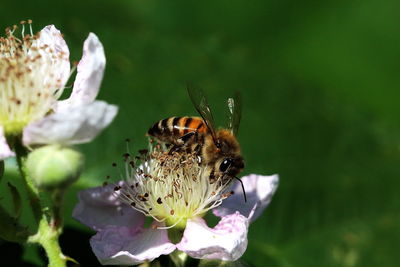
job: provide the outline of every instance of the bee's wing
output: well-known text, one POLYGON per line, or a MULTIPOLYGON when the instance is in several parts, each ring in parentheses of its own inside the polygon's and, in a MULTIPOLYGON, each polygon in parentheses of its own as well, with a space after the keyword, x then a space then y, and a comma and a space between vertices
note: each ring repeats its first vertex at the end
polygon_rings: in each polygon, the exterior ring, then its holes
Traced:
POLYGON ((232 98, 228 98, 227 102, 229 111, 229 123, 228 127, 232 132, 235 136, 237 135, 240 123, 241 118, 242 106, 242 102, 240 93, 237 90, 232 98))
POLYGON ((188 83, 187 89, 191 100, 196 109, 206 124, 215 142, 216 140, 214 121, 213 116, 206 97, 202 90, 198 88, 193 87, 193 85, 189 84, 188 83))

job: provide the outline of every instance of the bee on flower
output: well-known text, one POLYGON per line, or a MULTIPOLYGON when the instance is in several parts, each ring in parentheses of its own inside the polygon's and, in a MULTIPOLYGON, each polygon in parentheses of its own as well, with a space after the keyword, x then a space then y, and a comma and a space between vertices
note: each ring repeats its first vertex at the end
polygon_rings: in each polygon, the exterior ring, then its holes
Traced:
POLYGON ((126 178, 118 183, 85 190, 79 193, 79 202, 74 210, 73 217, 98 232, 90 241, 93 251, 103 265, 131 265, 153 260, 162 255, 167 255, 177 250, 197 259, 214 259, 234 261, 240 258, 247 248, 247 235, 249 224, 259 216, 269 203, 278 185, 278 175, 266 176, 252 174, 241 178, 247 193, 247 202, 243 202, 241 185, 229 179, 223 179, 223 173, 212 181, 209 179, 213 166, 205 165, 198 161, 197 154, 178 151, 172 153, 162 146, 151 144, 149 152, 141 156, 141 162, 127 153, 124 157, 126 178), (203 217, 210 210, 222 220, 213 228, 208 227, 203 217), (144 227, 145 217, 153 218, 151 227, 144 227), (180 233, 177 239, 173 233, 180 233))

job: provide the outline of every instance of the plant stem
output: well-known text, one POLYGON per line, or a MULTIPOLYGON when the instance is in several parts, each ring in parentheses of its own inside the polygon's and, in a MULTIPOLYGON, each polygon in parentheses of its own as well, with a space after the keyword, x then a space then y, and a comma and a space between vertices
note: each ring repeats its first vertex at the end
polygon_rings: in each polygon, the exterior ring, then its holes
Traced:
POLYGON ((63 227, 62 207, 65 193, 65 189, 55 189, 53 193, 52 194, 53 208, 53 212, 52 217, 51 226, 57 229, 63 227))
POLYGON ((0 160, 0 181, 3 176, 4 172, 4 161, 2 160, 0 160))
POLYGON ((48 267, 66 267, 66 263, 68 259, 62 252, 59 243, 59 237, 62 231, 62 217, 61 210, 63 199, 64 191, 55 191, 53 196, 54 204, 50 213, 50 217, 49 219, 43 211, 48 208, 42 209, 42 204, 40 199, 39 190, 35 185, 32 179, 28 174, 26 167, 26 163, 28 152, 25 147, 21 143, 21 139, 15 136, 13 142, 20 174, 23 177, 27 191, 30 204, 35 219, 38 224, 38 228, 37 233, 28 238, 28 243, 36 243, 41 245, 46 252, 49 262, 48 267))
POLYGON ((61 230, 50 226, 45 216, 43 215, 41 220, 40 220, 38 232, 33 236, 29 237, 28 242, 33 243, 37 243, 41 245, 45 249, 49 262, 49 267, 66 267, 67 257, 63 254, 59 245, 58 239, 60 234, 61 234, 61 230))
POLYGON ((39 192, 32 180, 27 173, 26 168, 27 149, 20 143, 20 139, 17 137, 15 137, 14 142, 14 148, 16 155, 17 162, 20 174, 23 178, 25 183, 24 183, 27 191, 28 197, 33 214, 35 219, 38 224, 42 216, 42 211, 41 202, 39 196, 39 192))

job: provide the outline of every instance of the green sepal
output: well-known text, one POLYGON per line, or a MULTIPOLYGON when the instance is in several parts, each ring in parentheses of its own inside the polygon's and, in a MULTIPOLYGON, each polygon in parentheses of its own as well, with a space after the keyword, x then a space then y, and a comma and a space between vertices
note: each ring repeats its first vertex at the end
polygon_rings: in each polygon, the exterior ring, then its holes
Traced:
POLYGON ((169 239, 170 239, 172 243, 176 244, 180 242, 183 236, 184 229, 182 229, 175 227, 173 227, 167 230, 169 239))
POLYGON ((22 226, 18 223, 14 217, 10 216, 8 212, 1 206, 0 207, 0 238, 1 238, 7 241, 20 243, 24 243, 27 239, 29 235, 27 228, 22 226))
POLYGON ((188 258, 188 255, 182 251, 176 250, 170 254, 169 255, 169 256, 171 260, 174 264, 175 267, 184 267, 186 266, 186 262, 188 258))
POLYGON ((17 221, 19 218, 21 213, 22 203, 21 196, 17 188, 14 186, 9 182, 7 182, 8 187, 10 191, 10 193, 12 197, 13 206, 14 210, 14 217, 17 221))

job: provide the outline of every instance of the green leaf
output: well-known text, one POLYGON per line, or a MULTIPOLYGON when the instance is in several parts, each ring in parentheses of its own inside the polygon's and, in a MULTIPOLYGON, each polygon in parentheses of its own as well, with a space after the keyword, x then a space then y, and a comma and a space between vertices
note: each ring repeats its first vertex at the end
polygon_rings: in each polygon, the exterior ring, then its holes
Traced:
POLYGON ((21 243, 25 242, 29 235, 27 228, 26 228, 22 226, 17 223, 16 219, 9 215, 9 214, 1 205, 0 208, 0 238, 12 242, 16 242, 21 243))
POLYGON ((20 216, 22 207, 22 203, 21 196, 17 188, 9 182, 7 184, 11 195, 13 204, 14 212, 15 219, 18 220, 20 216))

